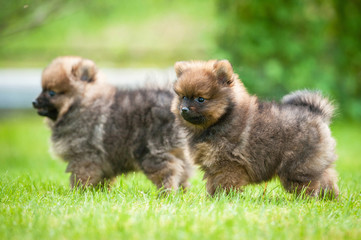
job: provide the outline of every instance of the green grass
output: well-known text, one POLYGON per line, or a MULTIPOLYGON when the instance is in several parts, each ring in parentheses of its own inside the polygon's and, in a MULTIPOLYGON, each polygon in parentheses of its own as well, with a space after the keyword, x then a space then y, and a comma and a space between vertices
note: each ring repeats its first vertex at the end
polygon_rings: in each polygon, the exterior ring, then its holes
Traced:
POLYGON ((360 146, 361 134, 361 123, 337 122, 331 126, 338 143, 339 160, 336 165, 340 175, 339 183, 341 192, 339 201, 308 199, 300 199, 284 191, 277 180, 271 182, 267 187, 266 193, 263 197, 264 185, 248 186, 242 194, 233 193, 229 196, 222 195, 215 198, 209 198, 206 194, 200 171, 191 180, 192 186, 187 193, 177 193, 162 197, 153 185, 141 174, 131 174, 127 176, 118 177, 116 183, 110 191, 92 190, 81 191, 68 189, 68 174, 64 173, 67 164, 51 158, 48 149, 48 140, 50 133, 36 113, 1 112, 0 125, 0 239, 218 239, 361 239, 361 150, 360 146))

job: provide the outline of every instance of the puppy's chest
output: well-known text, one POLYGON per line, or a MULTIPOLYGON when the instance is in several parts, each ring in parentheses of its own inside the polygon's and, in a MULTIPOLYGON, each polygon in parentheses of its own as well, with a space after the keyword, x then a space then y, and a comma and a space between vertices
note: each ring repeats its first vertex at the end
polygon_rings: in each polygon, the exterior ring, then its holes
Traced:
POLYGON ((54 154, 64 160, 70 160, 71 156, 75 153, 77 148, 79 148, 79 146, 75 146, 78 144, 74 144, 74 143, 71 138, 64 137, 62 138, 56 138, 52 137, 51 142, 51 149, 54 154))
POLYGON ((221 159, 227 158, 227 153, 224 148, 226 147, 222 144, 215 144, 203 142, 201 143, 196 144, 192 147, 191 145, 191 153, 195 163, 200 165, 209 167, 218 161, 223 160, 221 159))
MULTIPOLYGON (((54 131, 51 138, 52 148, 53 153, 64 160, 69 161, 82 155, 93 152, 96 148, 92 145, 93 138, 91 135, 92 131, 89 129, 87 133, 84 128, 78 128, 77 130, 71 131, 54 131)), ((101 146, 100 142, 98 145, 101 146)))

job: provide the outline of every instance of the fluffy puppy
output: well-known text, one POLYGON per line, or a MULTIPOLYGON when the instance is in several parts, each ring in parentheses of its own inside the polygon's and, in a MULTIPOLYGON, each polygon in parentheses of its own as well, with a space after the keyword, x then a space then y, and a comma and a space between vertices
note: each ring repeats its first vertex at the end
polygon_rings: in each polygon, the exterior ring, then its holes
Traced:
POLYGON ((175 123, 175 118, 170 109, 170 103, 174 95, 170 90, 154 89, 121 90, 104 82, 93 61, 76 57, 59 57, 52 61, 42 74, 42 91, 37 99, 32 103, 39 115, 47 117, 47 122, 52 132, 51 139, 53 153, 68 162, 66 171, 71 173, 70 182, 72 187, 77 185, 86 186, 95 186, 113 178, 118 175, 134 171, 142 171, 158 188, 175 189, 188 186, 188 179, 191 172, 191 164, 186 157, 184 150, 185 140, 183 134, 175 123))
POLYGON ((320 93, 308 91, 298 91, 284 97, 280 103, 259 101, 256 96, 250 96, 227 60, 218 61, 212 60, 207 62, 197 61, 175 63, 175 69, 177 76, 177 80, 174 84, 174 89, 177 95, 174 99, 172 105, 172 111, 189 134, 189 149, 195 163, 200 165, 205 174, 207 193, 214 195, 218 187, 228 191, 232 189, 240 189, 247 184, 258 183, 269 180, 277 174, 286 191, 299 193, 303 191, 310 196, 324 195, 326 191, 336 198, 339 193, 336 174, 333 166, 336 156, 334 152, 335 141, 331 136, 329 125, 334 108, 328 100, 322 97, 320 93))

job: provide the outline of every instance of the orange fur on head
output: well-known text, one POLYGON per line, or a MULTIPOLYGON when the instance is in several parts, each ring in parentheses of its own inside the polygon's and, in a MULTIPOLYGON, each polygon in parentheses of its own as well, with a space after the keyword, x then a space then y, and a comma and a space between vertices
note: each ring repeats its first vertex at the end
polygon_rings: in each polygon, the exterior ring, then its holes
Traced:
MULTIPOLYGON (((175 63, 175 70, 178 78, 174 85, 174 90, 177 94, 178 98, 174 99, 172 106, 172 111, 178 116, 181 112, 183 107, 187 107, 182 99, 186 98, 192 100, 193 102, 188 104, 191 111, 200 116, 204 117, 205 121, 201 124, 193 124, 184 120, 181 116, 179 119, 187 125, 196 129, 204 129, 214 124, 225 113, 230 102, 234 102, 234 99, 239 99, 239 92, 246 93, 239 81, 236 74, 234 74, 231 64, 226 60, 217 61, 215 60, 211 60, 206 62, 201 61, 179 62, 175 63), (200 104, 195 102, 200 97, 205 99, 204 103, 200 104)), ((248 94, 243 95, 248 96, 248 94)))
MULTIPOLYGON (((90 60, 75 56, 65 56, 63 57, 59 57, 53 60, 44 70, 42 74, 42 92, 37 99, 38 105, 38 109, 43 112, 46 107, 41 103, 48 102, 48 107, 55 108, 57 112, 57 119, 67 112, 72 103, 79 97, 89 99, 89 103, 93 99, 99 97, 99 93, 108 92, 110 97, 115 90, 106 84, 103 84, 102 77, 100 77, 96 66, 94 62, 90 60), (55 93, 53 97, 49 96, 49 90, 55 93)), ((84 99, 83 104, 87 103, 84 99)))

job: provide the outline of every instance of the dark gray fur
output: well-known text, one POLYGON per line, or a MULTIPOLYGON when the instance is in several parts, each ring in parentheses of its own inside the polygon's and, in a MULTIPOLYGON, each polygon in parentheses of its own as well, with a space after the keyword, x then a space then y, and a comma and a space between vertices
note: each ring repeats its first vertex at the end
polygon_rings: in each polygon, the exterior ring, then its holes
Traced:
POLYGON ((53 147, 56 154, 69 162, 67 171, 72 173, 70 182, 73 186, 79 182, 84 185, 96 185, 123 173, 141 170, 159 187, 163 187, 168 189, 188 186, 188 178, 191 172, 191 166, 181 149, 185 146, 184 138, 175 123, 175 118, 170 111, 170 104, 173 96, 169 90, 143 89, 137 90, 117 90, 110 102, 106 97, 97 99, 85 108, 82 104, 82 98, 78 98, 64 115, 51 126, 53 147))

